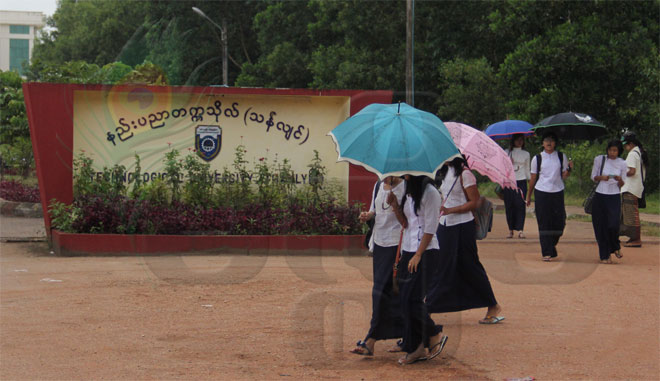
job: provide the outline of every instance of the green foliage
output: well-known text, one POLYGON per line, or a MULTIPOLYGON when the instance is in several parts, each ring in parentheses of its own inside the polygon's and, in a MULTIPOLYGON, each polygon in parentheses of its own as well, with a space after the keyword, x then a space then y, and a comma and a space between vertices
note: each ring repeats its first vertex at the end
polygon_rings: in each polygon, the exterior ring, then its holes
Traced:
POLYGON ((180 186, 183 182, 183 164, 181 159, 179 159, 180 154, 177 149, 173 149, 166 153, 164 162, 165 166, 165 171, 167 174, 167 178, 166 182, 169 186, 171 191, 171 202, 180 201, 180 186))
POLYGON ((163 69, 156 65, 148 61, 136 66, 134 70, 130 71, 127 75, 120 79, 117 83, 126 84, 133 84, 156 85, 163 86, 168 84, 167 81, 166 75, 163 69))
POLYGON ((23 179, 27 178, 32 168, 34 168, 34 158, 31 143, 29 137, 17 137, 12 144, 4 144, 0 145, 0 158, 3 165, 17 170, 21 175, 23 179))
POLYGON ((126 195, 126 186, 127 174, 125 166, 116 164, 112 168, 104 167, 100 173, 94 168, 93 161, 90 157, 86 156, 84 152, 80 152, 73 160, 74 172, 73 176, 74 184, 73 191, 74 197, 97 196, 102 196, 110 199, 126 195))
POLYGON ((478 128, 483 128, 493 121, 505 119, 500 106, 502 97, 495 71, 488 61, 484 58, 467 60, 457 59, 442 63, 439 67, 440 80, 438 90, 441 94, 439 102, 438 114, 443 116, 445 120, 459 121, 478 128))
POLYGON ((52 198, 48 209, 51 220, 51 225, 55 228, 63 232, 71 233, 75 232, 73 225, 81 215, 80 208, 73 205, 67 205, 52 198))
POLYGON ((60 0, 53 16, 48 19, 47 23, 52 29, 44 33, 33 49, 33 59, 50 63, 61 64, 71 61, 84 61, 101 66, 115 61, 120 56, 125 44, 141 26, 146 14, 147 2, 136 0, 113 1, 97 0, 78 1, 74 0, 60 0))
POLYGON ((319 191, 323 186, 324 182, 324 178, 327 172, 325 167, 323 166, 317 150, 314 150, 314 157, 311 163, 307 166, 310 168, 308 174, 309 183, 312 187, 312 191, 316 198, 319 198, 319 191))
POLYGON ((212 198, 212 190, 215 179, 210 170, 210 164, 203 162, 196 153, 191 153, 185 157, 183 164, 183 168, 186 172, 187 179, 183 189, 183 201, 190 205, 204 206, 209 205, 212 198))
POLYGON ((0 144, 13 144, 14 140, 21 137, 25 137, 29 138, 29 131, 22 89, 22 79, 18 73, 9 71, 0 71, 0 144))
POLYGON ((592 188, 594 183, 591 179, 591 174, 594 162, 594 158, 605 153, 606 142, 600 143, 583 142, 570 144, 558 148, 564 153, 573 161, 573 169, 570 175, 565 181, 567 192, 573 195, 577 195, 577 198, 584 199, 592 188))
MULTIPOLYGON (((624 128, 633 129, 642 138, 650 157, 648 189, 658 189, 660 166, 660 105, 660 73, 658 0, 643 0, 623 3, 597 0, 563 0, 543 1, 511 0, 503 1, 425 1, 415 3, 415 107, 437 111, 442 120, 454 119, 479 127, 504 119, 521 119, 534 123, 546 116, 566 111, 588 112, 609 127, 606 140, 619 135, 624 128)), ((263 1, 238 1, 196 4, 217 24, 227 21, 230 83, 246 86, 335 88, 342 89, 393 89, 397 100, 402 98, 405 85, 406 23, 405 2, 324 1, 312 0, 304 2, 263 1)), ((218 27, 193 12, 189 1, 83 1, 63 0, 49 23, 52 28, 35 48, 28 80, 86 83, 110 83, 125 74, 122 68, 105 77, 94 77, 109 63, 120 60, 132 66, 147 61, 160 68, 145 76, 133 75, 130 81, 169 84, 207 85, 220 83, 222 53, 218 27), (71 63, 64 63, 80 60, 89 64, 71 63)))

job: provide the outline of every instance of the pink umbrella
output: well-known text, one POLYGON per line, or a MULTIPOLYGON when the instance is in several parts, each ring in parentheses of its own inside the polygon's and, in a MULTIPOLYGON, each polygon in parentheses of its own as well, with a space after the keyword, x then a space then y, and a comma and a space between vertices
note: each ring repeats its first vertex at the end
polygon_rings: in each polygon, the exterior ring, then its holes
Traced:
POLYGON ((487 176, 490 180, 499 184, 503 187, 517 189, 516 180, 513 165, 511 159, 503 149, 485 133, 468 125, 452 122, 444 122, 445 125, 449 131, 454 142, 462 154, 466 156, 470 168, 475 170, 482 175, 487 176))

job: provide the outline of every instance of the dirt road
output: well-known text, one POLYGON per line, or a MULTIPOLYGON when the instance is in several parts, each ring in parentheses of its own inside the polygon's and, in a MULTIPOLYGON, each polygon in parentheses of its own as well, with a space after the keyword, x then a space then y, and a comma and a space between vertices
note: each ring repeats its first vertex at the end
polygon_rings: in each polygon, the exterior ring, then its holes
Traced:
POLYGON ((617 265, 600 265, 590 223, 570 221, 559 247, 559 262, 542 263, 534 221, 527 219, 528 240, 504 240, 503 215, 496 215, 496 230, 479 245, 481 258, 507 320, 491 327, 477 324, 485 310, 433 315, 449 337, 447 348, 438 359, 405 367, 395 364, 399 355, 384 351, 394 342, 377 342, 375 358, 369 359, 347 353, 368 329, 370 311, 371 259, 367 257, 259 257, 233 256, 60 258, 51 256, 45 243, 3 243, 0 247, 0 378, 4 380, 49 379, 234 379, 292 380, 305 379, 501 379, 531 376, 538 380, 603 379, 657 380, 660 376, 660 308, 659 245, 648 237, 644 248, 624 250, 624 258, 617 265))

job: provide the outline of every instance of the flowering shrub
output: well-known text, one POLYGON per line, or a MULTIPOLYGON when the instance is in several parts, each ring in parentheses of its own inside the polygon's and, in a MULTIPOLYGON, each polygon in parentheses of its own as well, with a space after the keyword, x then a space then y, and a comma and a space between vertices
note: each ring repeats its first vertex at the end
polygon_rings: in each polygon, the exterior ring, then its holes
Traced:
POLYGON ((0 198, 10 201, 21 202, 33 202, 35 203, 40 201, 39 190, 38 186, 26 186, 19 182, 11 180, 13 181, 0 181, 0 198))
POLYGON ((209 165, 201 162, 194 152, 181 159, 177 150, 172 150, 165 155, 164 163, 168 174, 177 174, 167 179, 159 179, 148 184, 140 183, 140 160, 138 156, 132 178, 137 180, 127 186, 120 180, 127 172, 123 166, 104 168, 102 176, 93 177, 92 160, 81 154, 74 161, 74 203, 68 206, 53 200, 50 206, 53 227, 62 231, 84 233, 131 234, 168 234, 297 235, 326 234, 330 235, 361 234, 364 226, 358 220, 361 206, 357 203, 349 204, 339 200, 343 191, 340 186, 324 179, 325 170, 316 154, 310 166, 315 182, 297 186, 290 181, 292 172, 288 160, 278 161, 276 157, 272 164, 265 158, 260 158, 252 171, 248 170, 244 146, 238 145, 233 168, 244 179, 254 177, 260 180, 253 184, 247 180, 214 184, 211 180, 209 165))
MULTIPOLYGON (((143 200, 135 200, 122 196, 112 199, 97 196, 78 198, 70 209, 76 211, 73 220, 65 220, 60 213, 58 222, 53 221, 53 225, 60 230, 66 226, 68 231, 84 233, 135 234, 211 234, 252 235, 327 234, 331 235, 352 234, 361 234, 363 225, 357 219, 360 211, 358 204, 344 205, 331 202, 313 203, 292 203, 287 207, 276 207, 267 204, 253 203, 241 209, 226 207, 207 208, 176 202, 166 205, 143 200)), ((52 203, 51 215, 56 208, 62 208, 61 203, 52 203)))

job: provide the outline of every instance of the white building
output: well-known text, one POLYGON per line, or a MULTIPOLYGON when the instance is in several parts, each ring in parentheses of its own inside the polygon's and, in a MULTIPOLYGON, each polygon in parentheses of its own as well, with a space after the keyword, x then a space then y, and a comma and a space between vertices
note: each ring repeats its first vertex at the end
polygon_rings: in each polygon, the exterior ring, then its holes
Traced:
POLYGON ((22 63, 29 60, 32 55, 32 51, 39 29, 45 26, 45 15, 40 12, 16 11, 4 11, 0 10, 0 70, 6 71, 13 70, 23 73, 22 63))

